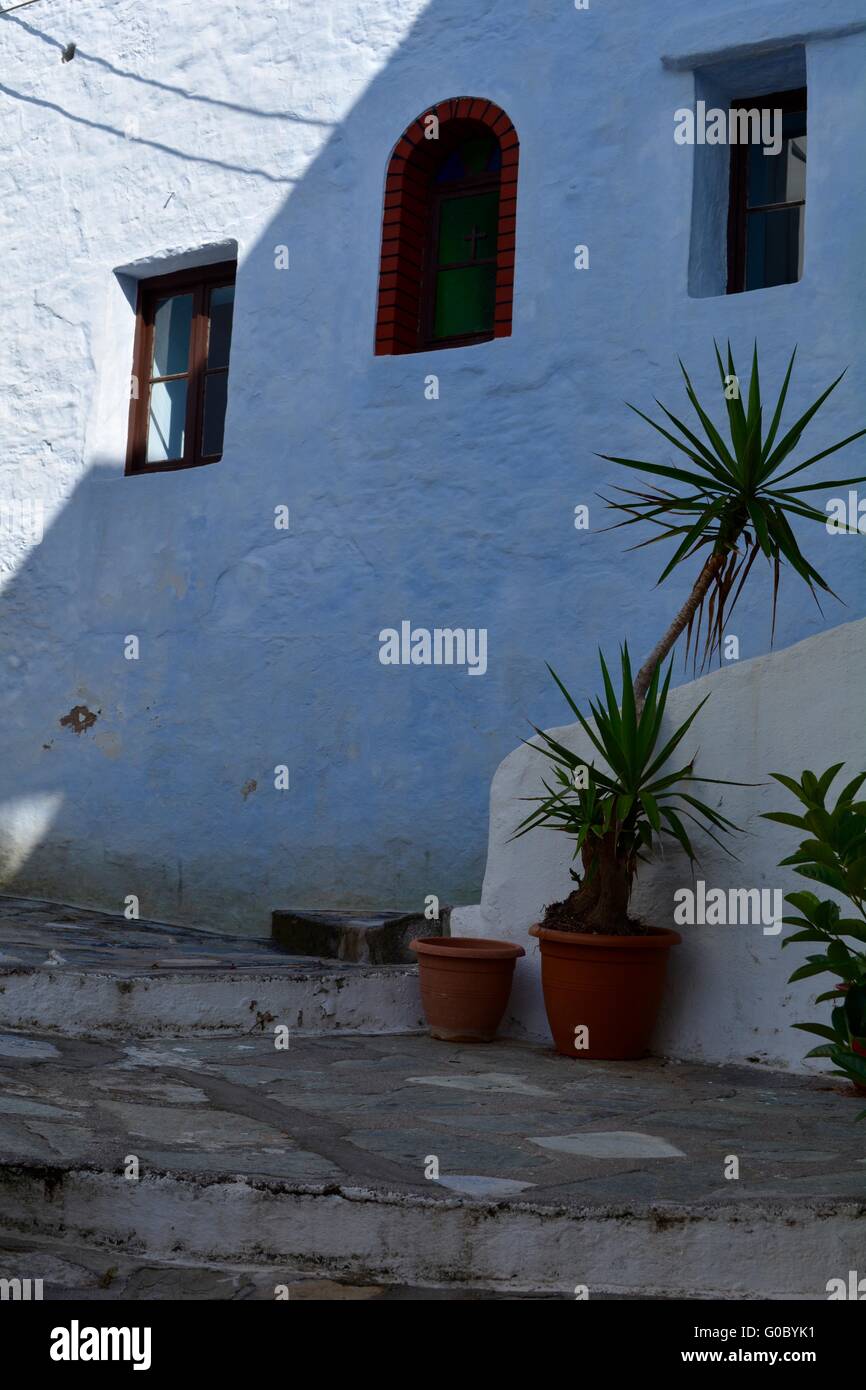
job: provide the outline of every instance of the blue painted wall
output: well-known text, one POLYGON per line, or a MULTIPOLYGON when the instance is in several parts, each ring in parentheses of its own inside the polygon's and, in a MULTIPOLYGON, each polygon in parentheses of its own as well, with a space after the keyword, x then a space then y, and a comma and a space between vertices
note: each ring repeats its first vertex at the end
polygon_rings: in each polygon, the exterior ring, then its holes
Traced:
MULTIPOLYGON (((622 404, 683 406, 675 356, 685 359, 701 393, 716 390, 711 338, 730 339, 743 362, 758 335, 765 383, 779 383, 792 345, 800 344, 791 404, 803 407, 847 364, 850 373, 813 430, 814 451, 866 424, 866 166, 866 4, 735 1, 702 13, 689 1, 592 0, 590 9, 504 0, 467 7, 464 0, 259 7, 243 18, 228 0, 213 0, 203 29, 197 4, 79 4, 74 36, 44 8, 0 29, 9 58, 0 98, 11 157, 4 166, 4 480, 9 498, 43 498, 48 520, 40 546, 6 540, 1 698, 5 731, 0 847, 10 887, 110 908, 136 893, 144 914, 262 933, 275 905, 420 906, 429 892, 447 901, 476 901, 483 871, 491 773, 529 726, 561 722, 564 711, 543 666, 550 659, 580 698, 595 693, 596 645, 646 653, 685 597, 686 573, 655 590, 663 547, 625 554, 629 533, 612 533, 597 494, 622 479, 596 453, 670 455, 622 404), (389 358, 372 356, 383 180, 389 152, 405 126, 430 103, 461 94, 487 96, 508 111, 521 139, 514 336, 463 350, 389 358), (770 49, 778 62, 804 62, 810 94, 805 276, 800 283, 729 298, 708 292, 707 261, 724 242, 724 209, 694 201, 695 150, 674 143, 674 111, 694 101, 696 84, 754 80, 770 49), (235 238, 239 265, 225 453, 218 466, 130 479, 122 477, 132 322, 125 277, 181 264, 188 251, 235 238), (488 671, 380 665, 378 633, 407 619, 417 626, 487 628, 488 671), (98 715, 80 735, 58 721, 79 703, 98 715), (574 530, 574 506, 589 504, 592 530, 574 530), (274 530, 274 507, 290 507, 291 531, 274 530), (274 790, 275 765, 290 767, 290 791, 274 790), (139 635, 141 660, 123 659, 126 635, 139 635), (573 269, 577 243, 590 247, 590 270, 573 269), (439 401, 424 399, 427 374, 439 375, 439 401), (274 269, 278 245, 290 247, 290 270, 274 269), (80 45, 72 64, 58 62, 71 35, 80 45)), ((863 614, 866 590, 861 542, 808 526, 802 540, 848 608, 828 601, 823 618, 790 575, 782 580, 776 646, 863 614)), ((731 626, 745 658, 769 649, 769 576, 757 566, 731 626)), ((866 469, 858 445, 822 466, 828 478, 866 469)))

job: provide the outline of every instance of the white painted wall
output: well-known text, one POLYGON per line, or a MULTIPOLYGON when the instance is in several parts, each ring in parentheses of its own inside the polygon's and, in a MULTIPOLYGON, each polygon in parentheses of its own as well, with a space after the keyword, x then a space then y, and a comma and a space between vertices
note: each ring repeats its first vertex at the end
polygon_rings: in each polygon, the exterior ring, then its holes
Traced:
MULTIPOLYGON (((772 771, 798 776, 805 767, 818 772, 843 759, 846 765, 834 789, 866 767, 866 620, 840 626, 776 653, 729 666, 670 692, 666 726, 677 727, 708 692, 710 697, 680 749, 684 761, 698 749, 697 774, 762 783, 751 788, 706 787, 696 793, 745 830, 731 841, 737 862, 696 831, 694 843, 702 861, 695 874, 711 887, 818 888, 776 864, 796 848, 797 831, 758 818, 763 811, 796 809, 795 799, 768 778, 772 771)), ((804 959, 809 946, 780 946, 788 927, 778 936, 765 935, 759 926, 683 926, 683 943, 672 951, 667 993, 654 1043, 657 1052, 688 1060, 739 1062, 756 1060, 799 1070, 823 1069, 823 1063, 801 1061, 811 1043, 789 1025, 823 1017, 828 1006, 811 1007, 815 996, 833 984, 830 976, 787 985, 788 976, 804 959)), ((570 842, 562 834, 540 830, 510 842, 511 831, 530 808, 519 799, 540 794, 544 758, 523 745, 507 757, 496 771, 491 790, 488 860, 480 908, 460 908, 451 919, 454 934, 497 936, 524 944, 528 956, 517 964, 515 988, 503 1030, 517 1037, 549 1038, 541 994, 539 944, 526 933, 548 904, 569 893, 570 842)), ((657 926, 673 926, 674 890, 692 884, 686 858, 669 850, 667 858, 642 867, 632 902, 635 914, 657 926)), ((592 747, 577 723, 553 731, 560 742, 589 758, 592 747)))
MULTIPOLYGON (((598 453, 640 454, 657 441, 622 402, 680 404, 676 354, 687 360, 702 393, 718 387, 711 340, 731 338, 739 361, 759 334, 764 381, 779 382, 794 342, 802 346, 790 404, 803 408, 848 363, 849 374, 813 430, 815 451, 863 426, 866 202, 859 170, 866 117, 866 0, 724 0, 723 5, 596 0, 583 12, 564 0, 43 0, 0 17, 0 503, 43 503, 45 540, 0 537, 1 885, 8 890, 118 910, 135 893, 145 916, 263 935, 275 906, 419 908, 431 892, 447 902, 477 900, 483 871, 486 797, 492 773, 532 715, 542 724, 557 718, 558 698, 543 665, 627 637, 635 653, 682 601, 675 582, 651 591, 661 565, 657 547, 625 556, 596 495, 621 479, 598 453), (405 127, 432 103, 460 94, 484 95, 506 109, 521 138, 513 336, 449 352, 373 357, 384 176, 389 154, 405 127), (694 149, 674 144, 674 111, 695 99, 695 62, 753 59, 801 44, 809 82, 809 176, 804 280, 751 294, 696 298, 689 295, 694 149), (224 254, 237 243, 238 273, 224 456, 214 467, 124 478, 135 278, 224 254), (488 630, 488 672, 477 680, 459 668, 382 667, 377 634, 402 622, 488 630), (81 734, 59 722, 77 704, 98 715, 81 734), (574 531, 574 505, 592 507, 591 530, 574 531), (274 790, 274 766, 290 766, 291 793, 274 790), (291 532, 274 531, 276 505, 291 507, 291 532), (574 270, 574 245, 590 246, 590 271, 574 270), (440 374, 439 401, 424 399, 426 374, 440 374), (124 660, 126 634, 139 636, 141 660, 124 660), (291 270, 275 270, 277 245, 290 247, 291 270)), ((866 611, 866 575, 854 537, 834 539, 812 526, 809 552, 855 616, 866 611)), ((768 647, 767 575, 755 573, 736 614, 744 657, 768 647)), ((822 617, 791 586, 783 593, 776 639, 784 646, 839 620, 838 606, 822 617)), ((829 479, 849 471, 845 454, 818 465, 829 479)))

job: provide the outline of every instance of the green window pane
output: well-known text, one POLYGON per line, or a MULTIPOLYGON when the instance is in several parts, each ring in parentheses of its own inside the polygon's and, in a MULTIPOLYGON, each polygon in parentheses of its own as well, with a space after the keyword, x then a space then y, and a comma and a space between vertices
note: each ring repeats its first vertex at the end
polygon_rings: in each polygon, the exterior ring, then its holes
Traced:
POLYGON ((206 456, 222 454, 225 412, 226 413, 228 372, 220 372, 207 376, 205 381, 204 412, 202 436, 202 454, 206 456))
POLYGON ((210 293, 210 315, 207 368, 224 368, 228 366, 231 337, 234 295, 234 285, 215 287, 210 293))
POLYGON ((191 293, 162 299, 157 302, 154 318, 153 353, 152 377, 162 377, 184 373, 188 370, 193 301, 191 293))
POLYGON ((460 198, 447 199, 441 203, 439 230, 438 263, 444 265, 494 257, 496 253, 499 196, 497 191, 460 198))
POLYGON ((488 332, 493 330, 495 298, 495 265, 439 271, 437 276, 434 338, 442 338, 488 332))
POLYGON ((179 460, 183 458, 187 389, 187 379, 156 383, 151 387, 147 452, 147 462, 152 463, 179 460))

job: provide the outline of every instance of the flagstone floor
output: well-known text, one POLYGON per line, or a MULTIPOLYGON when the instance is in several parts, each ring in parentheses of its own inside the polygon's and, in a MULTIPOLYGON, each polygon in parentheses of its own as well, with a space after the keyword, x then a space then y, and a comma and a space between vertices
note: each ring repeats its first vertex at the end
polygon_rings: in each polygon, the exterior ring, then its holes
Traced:
POLYGON ((283 1050, 269 1031, 235 1038, 109 1042, 17 1033, 0 1035, 0 1162, 88 1164, 119 1172, 129 1152, 147 1169, 276 1178, 312 1183, 353 1181, 429 1196, 438 1192, 497 1199, 525 1192, 535 1201, 746 1203, 770 1197, 809 1200, 866 1197, 865 1130, 852 1122, 862 1103, 836 1083, 744 1069, 679 1064, 651 1058, 637 1063, 572 1062, 543 1047, 504 1041, 485 1046, 450 1045, 421 1036, 290 1037, 283 1050), (726 1179, 731 1157, 737 1160, 739 1177, 726 1179))
POLYGON ((826 1297, 826 1281, 866 1267, 866 1125, 854 1123, 865 1102, 835 1078, 647 1059, 630 1064, 558 1057, 550 1047, 503 1041, 481 1046, 451 1045, 412 1031, 358 1031, 357 1019, 382 1018, 386 1000, 397 1030, 419 1018, 414 967, 366 968, 285 957, 266 943, 234 941, 72 909, 6 900, 0 913, 0 1277, 43 1278, 58 1298, 71 1289, 84 1298, 272 1298, 278 1285, 300 1298, 567 1297, 585 1285, 598 1297, 826 1297))

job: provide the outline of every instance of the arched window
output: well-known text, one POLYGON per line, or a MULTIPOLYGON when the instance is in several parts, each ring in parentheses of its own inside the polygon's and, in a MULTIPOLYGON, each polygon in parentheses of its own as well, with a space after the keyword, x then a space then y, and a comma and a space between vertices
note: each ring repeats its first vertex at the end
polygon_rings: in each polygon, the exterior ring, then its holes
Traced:
POLYGON ((481 342, 511 333, 513 291, 518 144, 517 135, 506 113, 485 99, 457 98, 437 105, 412 123, 394 149, 387 172, 375 348, 377 355, 398 354, 481 342))

